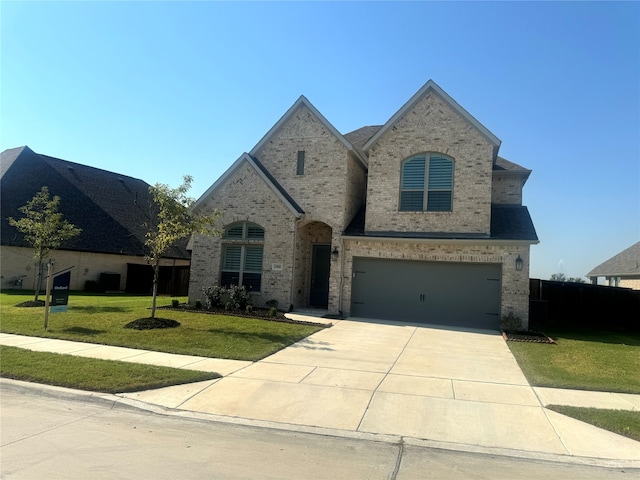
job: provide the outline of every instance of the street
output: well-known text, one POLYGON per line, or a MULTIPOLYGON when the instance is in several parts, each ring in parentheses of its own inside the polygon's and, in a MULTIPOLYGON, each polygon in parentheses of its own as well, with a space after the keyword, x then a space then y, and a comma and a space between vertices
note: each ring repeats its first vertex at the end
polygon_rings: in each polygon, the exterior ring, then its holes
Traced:
POLYGON ((1 418, 0 474, 3 479, 226 479, 454 479, 537 479, 542 478, 611 479, 634 478, 640 473, 638 469, 600 467, 442 450, 396 442, 321 435, 203 420, 161 414, 100 402, 82 400, 71 395, 44 395, 38 389, 4 381, 0 393, 1 418))

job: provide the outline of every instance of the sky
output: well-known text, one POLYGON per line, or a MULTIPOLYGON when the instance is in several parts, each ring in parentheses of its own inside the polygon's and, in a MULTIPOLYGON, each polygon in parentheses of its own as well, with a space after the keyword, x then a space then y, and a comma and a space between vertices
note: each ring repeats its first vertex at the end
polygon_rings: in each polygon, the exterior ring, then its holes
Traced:
POLYGON ((385 122, 431 78, 502 142, 499 155, 533 171, 524 189, 523 202, 529 209, 541 243, 531 247, 531 277, 547 279, 555 272, 576 278, 640 240, 640 2, 211 2, 112 1, 55 2, 3 1, 0 5, 0 150, 27 145, 35 152, 174 187, 180 184, 184 173, 195 177, 190 194, 197 199, 244 152, 249 152, 302 94, 342 133, 385 122))

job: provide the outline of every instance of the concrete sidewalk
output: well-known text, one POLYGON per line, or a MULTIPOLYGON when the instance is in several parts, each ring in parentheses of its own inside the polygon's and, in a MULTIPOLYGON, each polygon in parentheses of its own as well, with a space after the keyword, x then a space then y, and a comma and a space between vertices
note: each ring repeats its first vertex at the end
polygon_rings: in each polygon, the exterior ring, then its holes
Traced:
POLYGON ((359 434, 402 437, 441 448, 551 459, 610 462, 640 467, 640 443, 550 411, 543 405, 556 404, 619 409, 640 410, 640 395, 632 395, 564 390, 530 387, 503 339, 497 332, 470 330, 465 331, 352 319, 342 321, 256 363, 202 358, 56 340, 0 334, 0 343, 30 349, 219 372, 222 379, 117 396, 120 400, 213 416, 219 420, 256 422, 288 429, 316 430, 336 434, 359 434))

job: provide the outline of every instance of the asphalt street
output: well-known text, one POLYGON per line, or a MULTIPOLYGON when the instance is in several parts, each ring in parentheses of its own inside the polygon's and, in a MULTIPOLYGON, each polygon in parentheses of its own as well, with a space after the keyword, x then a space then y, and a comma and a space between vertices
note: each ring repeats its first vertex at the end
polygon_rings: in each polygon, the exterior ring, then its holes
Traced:
POLYGON ((0 476, 4 479, 274 479, 528 479, 550 478, 577 479, 623 479, 638 478, 640 469, 608 468, 576 463, 566 464, 534 459, 523 459, 435 449, 404 442, 402 438, 370 435, 340 437, 251 426, 187 417, 175 411, 164 414, 79 396, 68 393, 57 395, 30 385, 3 383, 0 393, 1 420, 0 427, 0 476))

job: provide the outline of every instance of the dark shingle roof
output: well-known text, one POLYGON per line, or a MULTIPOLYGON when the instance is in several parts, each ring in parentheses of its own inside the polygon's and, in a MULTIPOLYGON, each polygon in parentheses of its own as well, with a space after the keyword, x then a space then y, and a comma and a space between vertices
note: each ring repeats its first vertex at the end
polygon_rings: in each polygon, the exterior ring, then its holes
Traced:
MULTIPOLYGON (((57 195, 61 198, 59 210, 65 219, 83 230, 79 236, 66 243, 62 248, 83 251, 142 256, 147 252, 144 245, 146 229, 142 225, 148 221, 152 202, 148 184, 141 180, 111 172, 35 153, 26 146, 18 149, 5 150, 1 155, 1 217, 0 221, 2 245, 29 246, 18 231, 8 223, 8 217, 20 218, 21 214, 18 209, 32 199, 42 186, 47 186, 51 196, 57 195)), ((172 258, 189 258, 185 240, 166 256, 172 258)))
POLYGON ((353 146, 360 150, 361 150, 363 146, 382 126, 365 126, 353 131, 346 134, 344 136, 353 146))
POLYGON ((445 232, 364 232, 366 210, 363 205, 343 233, 347 236, 359 236, 376 237, 430 239, 463 239, 476 240, 481 239, 526 241, 537 242, 538 238, 530 216, 527 207, 516 205, 492 205, 491 212, 491 236, 465 233, 445 232))
POLYGON ((491 239, 507 240, 538 241, 538 237, 528 210, 526 206, 516 205, 500 205, 494 204, 491 208, 491 239))
POLYGON ((640 242, 638 242, 604 262, 596 267, 587 274, 588 277, 609 276, 640 276, 640 242))

